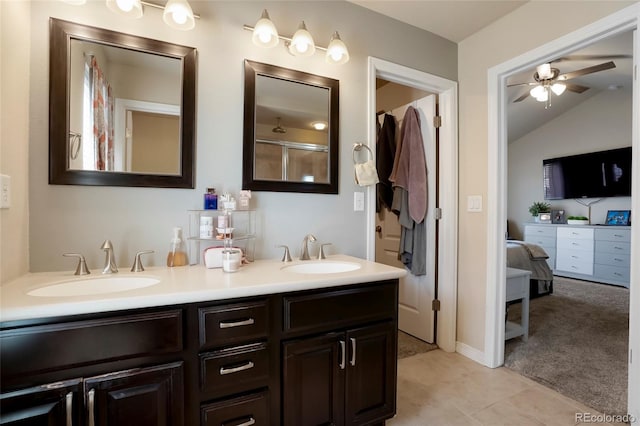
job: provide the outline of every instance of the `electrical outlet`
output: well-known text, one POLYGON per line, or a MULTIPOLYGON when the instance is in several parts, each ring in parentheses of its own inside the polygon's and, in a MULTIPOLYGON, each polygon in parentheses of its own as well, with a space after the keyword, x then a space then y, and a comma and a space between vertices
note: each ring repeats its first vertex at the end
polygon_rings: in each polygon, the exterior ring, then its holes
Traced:
POLYGON ((4 209, 6 208, 10 208, 11 202, 11 180, 10 176, 6 175, 0 175, 0 208, 4 209))
POLYGON ((364 211, 364 193, 362 192, 354 192, 354 211, 364 211))

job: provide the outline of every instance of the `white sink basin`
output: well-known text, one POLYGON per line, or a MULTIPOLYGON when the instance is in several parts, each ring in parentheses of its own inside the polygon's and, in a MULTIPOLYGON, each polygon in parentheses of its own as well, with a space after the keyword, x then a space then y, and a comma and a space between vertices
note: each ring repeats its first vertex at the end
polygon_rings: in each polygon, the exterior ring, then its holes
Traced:
POLYGON ((27 294, 31 296, 44 297, 59 297, 80 296, 105 294, 125 291, 153 286, 161 281, 157 278, 151 277, 123 276, 110 276, 106 277, 101 277, 78 279, 59 282, 43 287, 29 291, 27 294))
POLYGON ((352 271, 360 269, 361 265, 353 262, 331 261, 319 260, 321 261, 312 261, 285 266, 281 269, 290 272, 304 274, 326 274, 346 272, 352 271))

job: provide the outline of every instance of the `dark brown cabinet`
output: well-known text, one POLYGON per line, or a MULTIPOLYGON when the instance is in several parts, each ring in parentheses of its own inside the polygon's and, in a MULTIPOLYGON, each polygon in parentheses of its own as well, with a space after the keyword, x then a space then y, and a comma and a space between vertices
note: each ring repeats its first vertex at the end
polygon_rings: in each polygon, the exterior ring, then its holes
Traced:
POLYGON ((392 321, 339 333, 331 333, 321 336, 292 341, 284 344, 283 355, 283 425, 350 425, 367 424, 374 421, 381 421, 392 416, 395 412, 396 338, 395 325, 392 321))

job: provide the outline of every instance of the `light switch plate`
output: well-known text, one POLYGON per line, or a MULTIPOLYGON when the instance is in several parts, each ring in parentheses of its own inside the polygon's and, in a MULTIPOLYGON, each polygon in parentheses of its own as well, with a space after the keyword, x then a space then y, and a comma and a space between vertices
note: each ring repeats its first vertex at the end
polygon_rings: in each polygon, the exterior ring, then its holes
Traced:
POLYGON ((354 192, 354 211, 364 211, 364 193, 362 192, 354 192))
POLYGON ((10 176, 6 175, 0 175, 0 208, 10 208, 11 202, 11 180, 10 176))
POLYGON ((482 212, 482 196, 480 195, 471 195, 467 197, 467 211, 470 212, 482 212))

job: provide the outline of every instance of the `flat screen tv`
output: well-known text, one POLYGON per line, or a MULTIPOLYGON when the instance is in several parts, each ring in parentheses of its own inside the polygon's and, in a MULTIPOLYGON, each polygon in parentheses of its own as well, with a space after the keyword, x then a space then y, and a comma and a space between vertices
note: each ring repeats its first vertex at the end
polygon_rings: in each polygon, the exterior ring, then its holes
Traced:
POLYGON ((544 196, 545 200, 627 196, 631 196, 631 169, 632 147, 622 148, 543 160, 543 174, 544 196))

